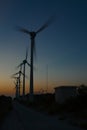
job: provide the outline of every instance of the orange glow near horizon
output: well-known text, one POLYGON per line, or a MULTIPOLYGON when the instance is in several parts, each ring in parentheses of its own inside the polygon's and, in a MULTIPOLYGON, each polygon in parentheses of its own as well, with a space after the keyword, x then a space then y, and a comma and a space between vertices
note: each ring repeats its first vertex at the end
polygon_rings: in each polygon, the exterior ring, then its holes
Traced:
MULTIPOLYGON (((15 95, 15 87, 14 83, 5 81, 6 82, 1 82, 0 85, 0 95, 12 96, 13 98, 15 95)), ((38 93, 47 92, 53 92, 53 90, 52 86, 48 86, 48 91, 47 88, 44 82, 40 82, 42 83, 37 84, 39 83, 35 83, 34 88, 34 93, 38 93)), ((29 93, 29 85, 30 84, 26 83, 26 91, 25 89, 26 94, 29 93)), ((21 87, 21 96, 22 94, 22 85, 21 87)))
MULTIPOLYGON (((51 82, 48 82, 48 85, 46 84, 47 83, 41 80, 40 82, 36 82, 35 80, 34 85, 34 93, 46 93, 44 92, 53 93, 55 91, 54 88, 59 86, 68 85, 78 86, 82 84, 79 82, 73 82, 72 80, 72 82, 64 80, 51 82)), ((8 79, 4 81, 3 79, 1 80, 0 81, 0 95, 3 95, 15 97, 15 85, 12 80, 8 79)), ((25 91, 27 95, 29 92, 29 82, 26 82, 26 90, 25 91)), ((22 94, 22 85, 21 87, 21 96, 22 94)))

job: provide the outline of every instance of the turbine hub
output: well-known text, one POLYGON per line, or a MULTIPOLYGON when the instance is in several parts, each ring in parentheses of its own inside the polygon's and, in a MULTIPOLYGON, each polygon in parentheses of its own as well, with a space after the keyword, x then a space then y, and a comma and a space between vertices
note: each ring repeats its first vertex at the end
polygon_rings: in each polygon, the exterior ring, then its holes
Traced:
POLYGON ((31 39, 35 38, 36 34, 36 32, 30 32, 31 39))
POLYGON ((24 65, 26 62, 26 60, 23 60, 24 65))

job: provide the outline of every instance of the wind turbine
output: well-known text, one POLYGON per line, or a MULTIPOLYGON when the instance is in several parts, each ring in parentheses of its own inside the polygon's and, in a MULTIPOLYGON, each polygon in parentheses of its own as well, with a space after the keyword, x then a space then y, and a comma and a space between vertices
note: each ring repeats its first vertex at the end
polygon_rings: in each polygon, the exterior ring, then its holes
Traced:
POLYGON ((31 49, 30 62, 31 67, 30 68, 30 97, 29 97, 31 102, 33 102, 34 99, 33 94, 33 87, 34 89, 33 82, 33 55, 35 51, 35 39, 36 35, 42 31, 46 28, 52 23, 53 19, 53 17, 52 17, 44 24, 36 31, 30 31, 24 28, 18 27, 18 30, 29 35, 31 40, 31 49))
POLYGON ((20 69, 17 73, 13 74, 13 76, 18 75, 18 83, 19 85, 18 86, 19 90, 18 91, 20 97, 20 86, 21 80, 20 82, 21 75, 24 75, 21 70, 22 70, 22 66, 20 66, 20 69))
POLYGON ((18 93, 19 85, 19 77, 17 77, 13 76, 12 79, 13 77, 16 81, 15 83, 14 81, 16 91, 15 96, 17 99, 19 96, 19 91, 18 93))
POLYGON ((27 60, 28 54, 28 47, 26 50, 26 54, 25 58, 22 62, 18 67, 18 68, 23 66, 23 98, 25 95, 25 71, 26 63, 30 68, 30 65, 27 60))

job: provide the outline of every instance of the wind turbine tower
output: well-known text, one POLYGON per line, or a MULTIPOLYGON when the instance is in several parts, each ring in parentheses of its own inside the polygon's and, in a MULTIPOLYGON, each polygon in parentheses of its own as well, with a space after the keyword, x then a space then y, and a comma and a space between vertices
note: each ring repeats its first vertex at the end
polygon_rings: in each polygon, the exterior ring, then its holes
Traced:
POLYGON ((20 97, 20 88, 21 80, 20 82, 21 76, 21 74, 24 75, 21 70, 22 70, 22 66, 21 66, 19 71, 17 73, 13 74, 13 76, 18 75, 18 92, 20 97))
POLYGON ((26 63, 30 68, 30 65, 27 60, 28 54, 28 47, 26 50, 26 54, 25 58, 22 62, 18 67, 18 68, 23 66, 23 98, 25 95, 25 75, 26 63))
POLYGON ((15 97, 18 98, 19 96, 19 90, 18 92, 19 86, 19 77, 12 77, 17 81, 13 83, 15 83, 15 90, 16 88, 15 97))
POLYGON ((24 28, 18 27, 18 30, 29 35, 31 40, 31 49, 30 62, 31 67, 30 68, 30 97, 29 98, 32 103, 34 99, 33 92, 34 85, 33 78, 33 59, 35 48, 35 38, 37 34, 45 29, 45 28, 49 26, 49 24, 51 24, 53 20, 53 17, 51 17, 47 22, 36 31, 30 31, 24 28))

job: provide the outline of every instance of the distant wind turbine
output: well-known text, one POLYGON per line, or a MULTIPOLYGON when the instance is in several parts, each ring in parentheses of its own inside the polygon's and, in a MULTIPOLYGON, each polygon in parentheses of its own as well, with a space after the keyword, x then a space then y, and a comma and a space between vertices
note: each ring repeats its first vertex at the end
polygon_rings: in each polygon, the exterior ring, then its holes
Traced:
POLYGON ((19 90, 18 92, 19 88, 19 77, 12 76, 14 77, 11 78, 13 78, 17 81, 14 82, 16 91, 15 96, 17 99, 19 96, 19 90))
POLYGON ((25 71, 26 63, 30 68, 30 65, 27 60, 28 54, 28 47, 26 50, 26 54, 25 58, 22 62, 18 67, 18 68, 23 66, 23 98, 25 95, 25 71))
POLYGON ((19 87, 18 85, 19 91, 18 92, 20 97, 20 84, 21 82, 20 81, 21 75, 24 75, 21 70, 22 70, 22 66, 20 66, 20 70, 16 73, 12 75, 14 76, 18 75, 18 81, 19 79, 18 83, 19 81, 19 87))
POLYGON ((35 51, 35 38, 38 33, 42 31, 46 28, 52 23, 53 19, 53 17, 51 17, 47 22, 36 31, 30 31, 24 28, 18 27, 18 30, 29 35, 31 40, 31 54, 30 59, 31 57, 30 62, 30 66, 31 64, 30 71, 30 101, 32 102, 34 100, 33 93, 33 87, 34 89, 33 82, 33 55, 35 51))

